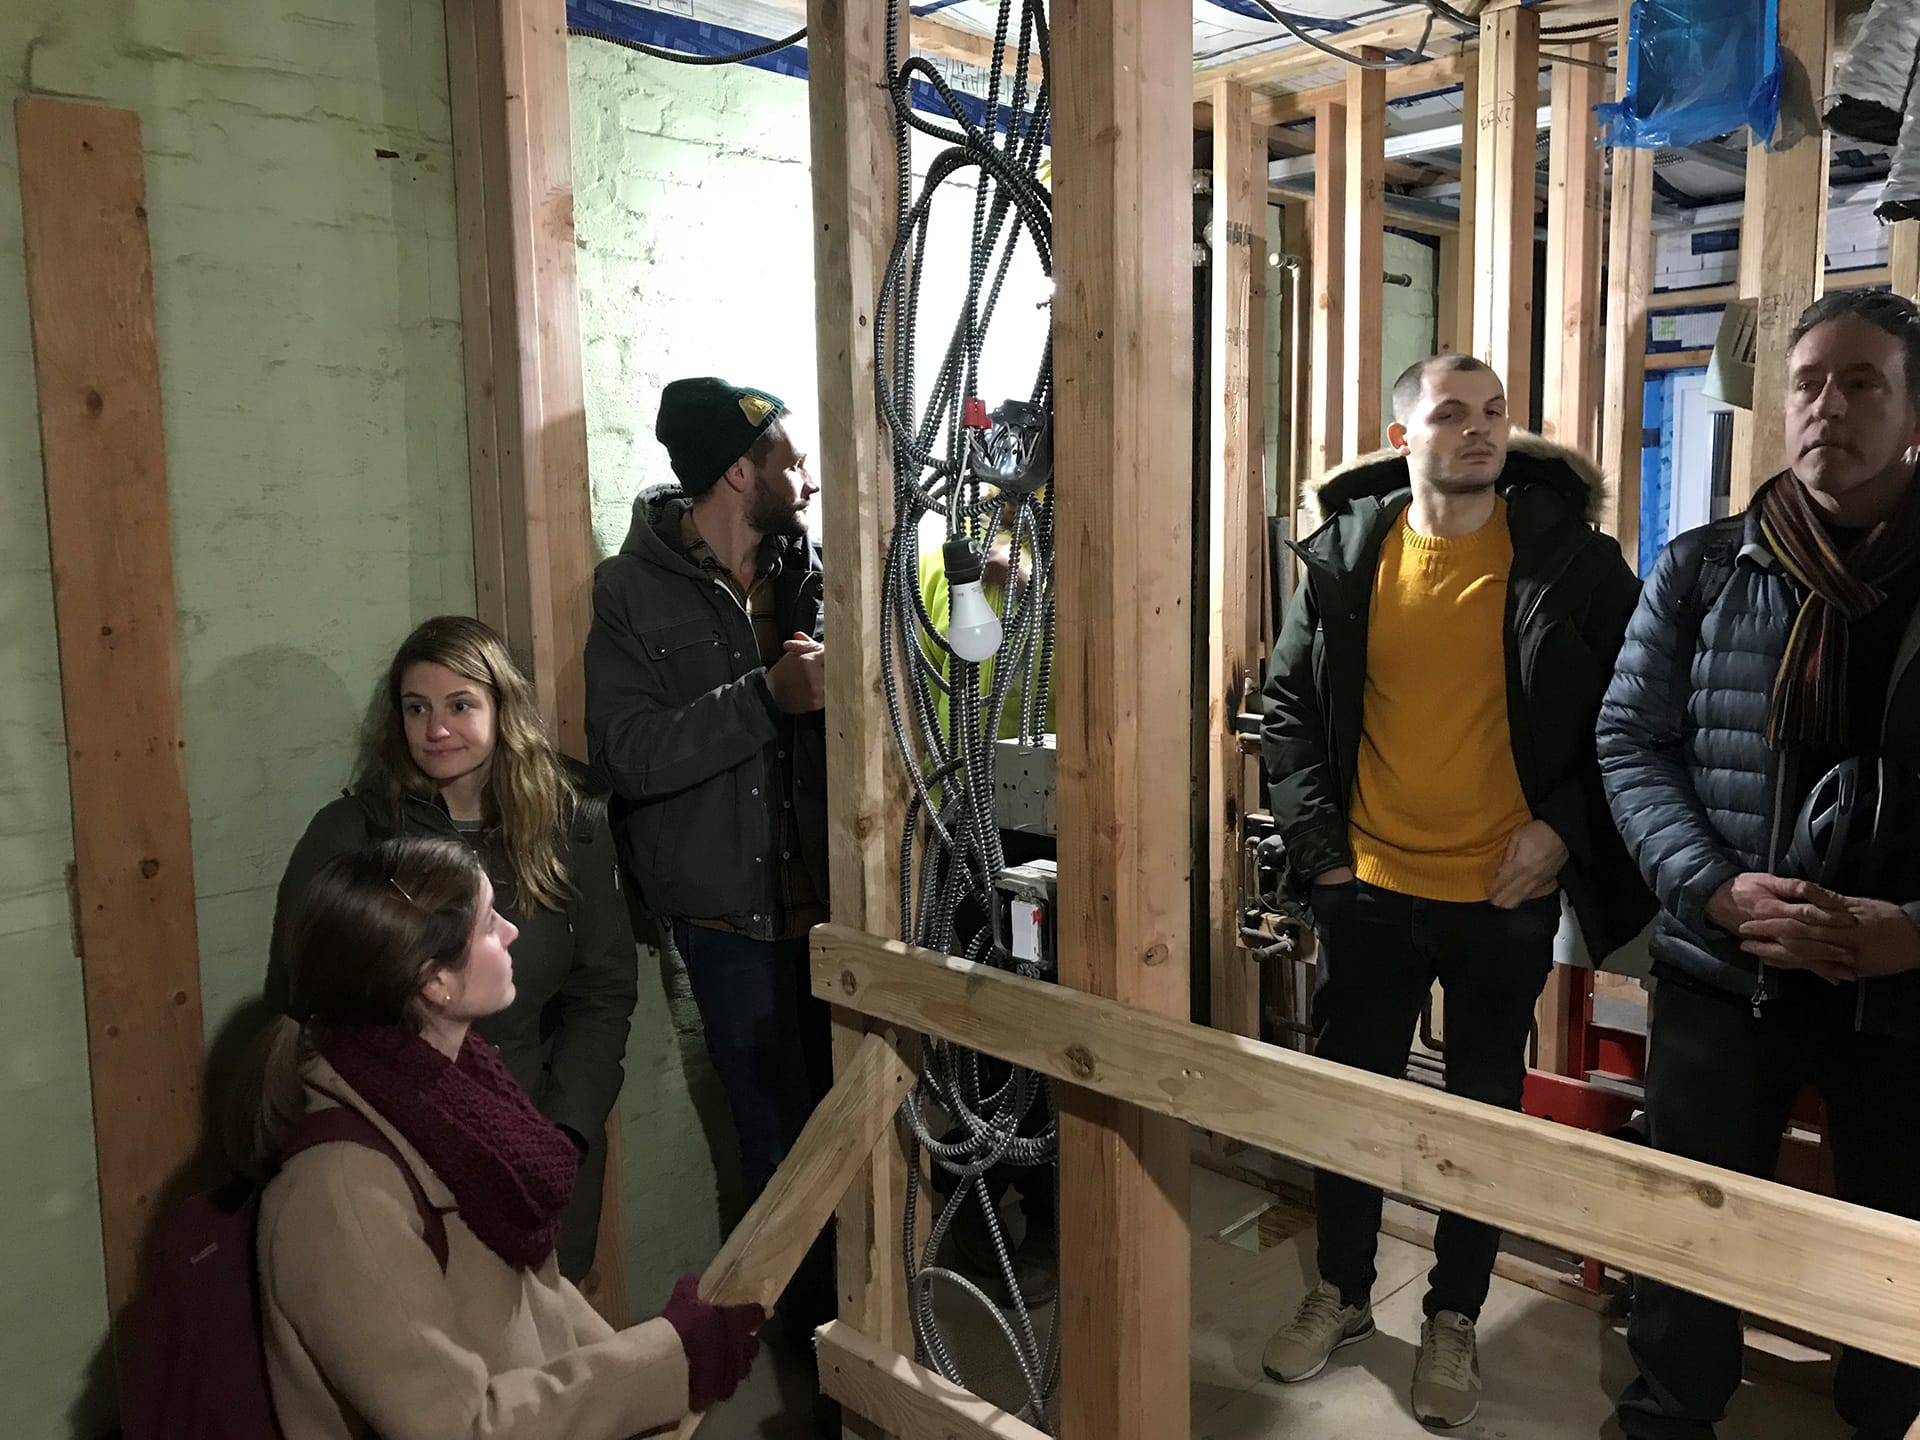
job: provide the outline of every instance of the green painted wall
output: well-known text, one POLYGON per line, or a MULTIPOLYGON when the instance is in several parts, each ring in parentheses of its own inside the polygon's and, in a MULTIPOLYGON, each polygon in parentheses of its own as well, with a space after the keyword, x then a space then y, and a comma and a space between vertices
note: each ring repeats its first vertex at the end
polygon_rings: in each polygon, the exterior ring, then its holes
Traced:
POLYGON ((0 7, 0 376, 0 763, 0 960, 8 990, 0 1015, 0 1291, 0 1434, 16 1440, 97 1434, 102 1409, 83 1384, 104 1334, 104 1308, 82 999, 62 875, 72 850, 46 528, 23 276, 12 99, 21 92, 80 97, 140 112, 145 134, 204 992, 210 1031, 258 984, 278 872, 306 819, 345 779, 351 738, 377 668, 414 620, 473 604, 443 26, 436 0, 6 0, 0 7))

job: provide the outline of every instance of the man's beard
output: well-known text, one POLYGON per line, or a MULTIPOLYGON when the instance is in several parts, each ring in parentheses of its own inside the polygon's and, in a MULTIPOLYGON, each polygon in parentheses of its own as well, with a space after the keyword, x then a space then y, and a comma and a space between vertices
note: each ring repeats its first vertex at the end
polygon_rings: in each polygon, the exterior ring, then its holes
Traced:
POLYGON ((803 517, 804 506, 798 506, 776 494, 763 478, 756 477, 755 487, 747 518, 749 525, 763 536, 786 537, 803 536, 807 533, 803 517))

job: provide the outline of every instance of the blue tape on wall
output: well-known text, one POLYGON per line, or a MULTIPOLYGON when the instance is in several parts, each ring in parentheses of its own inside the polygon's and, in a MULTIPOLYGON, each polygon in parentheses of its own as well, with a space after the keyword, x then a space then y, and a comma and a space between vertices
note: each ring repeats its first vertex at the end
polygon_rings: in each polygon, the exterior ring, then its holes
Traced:
MULTIPOLYGON (((617 38, 700 55, 724 55, 750 49, 779 37, 758 35, 724 26, 666 14, 616 0, 567 0, 568 27, 600 32, 617 38)), ((803 80, 808 76, 807 52, 801 43, 740 64, 803 80)), ((914 80, 910 92, 914 109, 930 116, 951 121, 950 113, 932 86, 923 80, 914 80)), ((985 99, 955 91, 958 108, 973 126, 984 127, 988 116, 985 99)), ((996 129, 1006 131, 1009 117, 1002 105, 996 129)))

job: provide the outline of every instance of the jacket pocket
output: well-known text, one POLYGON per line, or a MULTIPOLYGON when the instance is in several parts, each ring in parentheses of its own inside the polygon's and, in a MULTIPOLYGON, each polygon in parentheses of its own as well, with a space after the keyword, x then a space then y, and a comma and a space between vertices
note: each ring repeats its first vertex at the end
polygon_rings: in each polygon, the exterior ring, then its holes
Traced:
POLYGON ((730 664, 726 639, 718 623, 711 618, 699 618, 640 631, 637 638, 649 660, 662 668, 674 690, 689 699, 734 679, 734 667, 730 664))

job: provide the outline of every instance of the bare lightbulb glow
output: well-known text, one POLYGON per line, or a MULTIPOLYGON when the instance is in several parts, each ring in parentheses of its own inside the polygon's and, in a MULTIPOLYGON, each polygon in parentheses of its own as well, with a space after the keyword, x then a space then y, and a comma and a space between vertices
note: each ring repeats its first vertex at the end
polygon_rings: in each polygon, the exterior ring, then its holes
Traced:
POLYGON ((947 638, 955 654, 969 662, 982 663, 993 657, 1000 647, 1003 632, 1001 620, 985 597, 981 581, 975 579, 954 584, 951 593, 951 605, 947 638))

